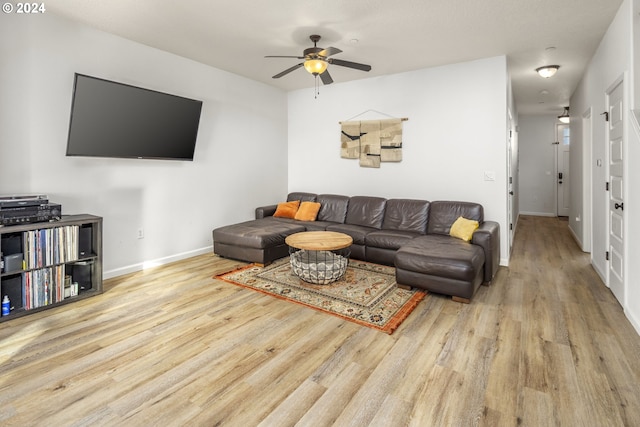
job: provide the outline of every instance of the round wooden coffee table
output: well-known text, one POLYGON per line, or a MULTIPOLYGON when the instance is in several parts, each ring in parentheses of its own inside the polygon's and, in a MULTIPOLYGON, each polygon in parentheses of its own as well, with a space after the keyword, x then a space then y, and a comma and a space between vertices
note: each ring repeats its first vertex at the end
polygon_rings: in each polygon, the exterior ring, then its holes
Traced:
POLYGON ((290 261, 294 274, 304 281, 315 284, 328 284, 334 282, 343 276, 347 269, 350 252, 349 248, 353 242, 351 236, 343 233, 327 231, 311 231, 296 233, 286 237, 285 241, 290 249, 290 261))

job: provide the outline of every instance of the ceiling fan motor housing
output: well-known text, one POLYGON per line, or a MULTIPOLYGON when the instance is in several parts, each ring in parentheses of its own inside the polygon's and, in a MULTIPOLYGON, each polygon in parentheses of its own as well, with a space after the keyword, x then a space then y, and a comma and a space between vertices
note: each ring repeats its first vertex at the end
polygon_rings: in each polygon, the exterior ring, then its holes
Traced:
POLYGON ((312 47, 304 50, 303 53, 305 57, 305 58, 314 59, 319 57, 318 53, 322 51, 324 49, 317 47, 312 47))

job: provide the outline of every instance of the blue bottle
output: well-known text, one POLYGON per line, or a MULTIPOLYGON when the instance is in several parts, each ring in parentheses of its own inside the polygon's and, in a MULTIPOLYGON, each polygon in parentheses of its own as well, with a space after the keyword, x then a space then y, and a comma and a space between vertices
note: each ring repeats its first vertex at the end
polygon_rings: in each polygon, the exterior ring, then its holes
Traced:
POLYGON ((10 301, 7 295, 5 295, 3 300, 2 301, 2 316, 8 316, 10 313, 10 301))

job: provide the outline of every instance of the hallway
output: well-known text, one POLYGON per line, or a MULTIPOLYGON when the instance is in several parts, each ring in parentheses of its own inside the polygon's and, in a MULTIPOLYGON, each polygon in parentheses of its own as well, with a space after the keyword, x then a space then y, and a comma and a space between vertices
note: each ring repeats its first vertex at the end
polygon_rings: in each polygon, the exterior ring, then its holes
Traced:
POLYGON ((522 326, 509 340, 519 339, 521 348, 520 358, 512 373, 521 387, 518 398, 528 425, 640 425, 640 337, 623 314, 621 306, 590 265, 590 255, 580 250, 570 234, 566 219, 537 216, 520 216, 510 266, 501 272, 504 285, 486 288, 486 294, 482 296, 483 302, 505 313, 501 321, 516 321, 522 326), (539 418, 540 424, 533 423, 528 414, 553 415, 554 421, 539 418))

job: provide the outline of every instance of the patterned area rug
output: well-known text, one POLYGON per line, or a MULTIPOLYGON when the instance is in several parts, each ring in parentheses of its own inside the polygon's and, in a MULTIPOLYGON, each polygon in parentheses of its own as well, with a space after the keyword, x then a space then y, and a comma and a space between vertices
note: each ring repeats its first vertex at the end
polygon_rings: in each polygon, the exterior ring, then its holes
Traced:
POLYGON ((315 285, 303 281, 293 274, 288 258, 283 258, 266 267, 250 265, 234 271, 215 276, 215 278, 313 308, 317 310, 332 314, 347 320, 391 334, 411 312, 427 293, 415 290, 406 290, 397 287, 394 268, 351 259, 346 272, 342 278, 328 285, 315 285))

